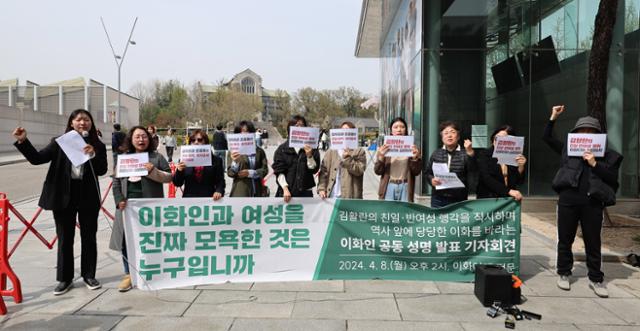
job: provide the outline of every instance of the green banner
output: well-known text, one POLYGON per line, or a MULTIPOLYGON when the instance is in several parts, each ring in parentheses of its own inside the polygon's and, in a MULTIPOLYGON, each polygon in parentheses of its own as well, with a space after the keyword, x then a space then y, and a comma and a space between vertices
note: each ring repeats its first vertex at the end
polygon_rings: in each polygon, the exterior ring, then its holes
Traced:
POLYGON ((520 205, 513 198, 470 200, 438 209, 429 208, 418 204, 388 201, 336 200, 329 227, 316 269, 314 279, 382 279, 450 281, 472 281, 476 264, 501 264, 509 271, 519 275, 520 233, 520 205))

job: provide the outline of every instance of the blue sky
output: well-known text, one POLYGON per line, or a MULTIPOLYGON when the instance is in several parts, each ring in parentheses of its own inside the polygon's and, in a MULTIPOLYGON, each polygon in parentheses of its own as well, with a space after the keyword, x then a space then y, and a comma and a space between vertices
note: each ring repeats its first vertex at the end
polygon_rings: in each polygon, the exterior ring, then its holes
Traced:
POLYGON ((330 89, 342 86, 353 86, 368 94, 377 94, 379 89, 379 63, 377 59, 360 59, 353 56, 361 7, 361 0, 332 0, 310 1, 303 0, 181 1, 130 1, 112 0, 99 2, 74 0, 40 1, 3 1, 0 17, 4 30, 1 38, 3 45, 0 54, 0 80, 18 78, 23 85, 26 79, 42 84, 80 76, 97 80, 115 87, 117 83, 117 71, 99 18, 103 17, 117 53, 124 48, 134 17, 139 17, 133 38, 138 45, 130 47, 123 66, 122 79, 123 90, 127 91, 134 83, 160 79, 177 79, 188 85, 198 80, 213 84, 223 77, 227 79, 249 67, 263 77, 263 86, 270 89, 281 88, 291 91, 308 86, 319 89, 330 89))

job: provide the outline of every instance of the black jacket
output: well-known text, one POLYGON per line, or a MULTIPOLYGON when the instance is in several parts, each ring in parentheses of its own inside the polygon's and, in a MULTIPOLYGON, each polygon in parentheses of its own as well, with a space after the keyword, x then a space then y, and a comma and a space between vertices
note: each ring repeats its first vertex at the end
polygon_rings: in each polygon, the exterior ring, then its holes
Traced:
POLYGON ((194 167, 188 167, 181 171, 176 171, 172 180, 175 186, 180 187, 184 184, 183 197, 212 197, 215 192, 221 193, 224 196, 225 189, 224 170, 222 166, 222 159, 212 154, 212 166, 207 166, 203 168, 203 172, 202 183, 196 180, 194 167))
MULTIPOLYGON (((14 142, 14 145, 25 157, 32 165, 39 165, 51 162, 46 177, 40 197, 38 205, 46 210, 62 210, 69 206, 71 199, 71 162, 56 142, 53 139, 46 147, 39 151, 35 149, 27 138, 23 143, 14 142)), ((105 145, 101 141, 97 140, 91 143, 95 151, 95 157, 89 161, 93 168, 93 174, 89 163, 85 163, 83 179, 81 188, 82 192, 74 192, 74 195, 81 197, 81 206, 84 208, 100 208, 101 194, 99 190, 99 186, 98 177, 107 173, 107 162, 105 145)))
MULTIPOLYGON (((295 197, 301 192, 311 189, 316 185, 314 175, 320 169, 320 154, 317 149, 313 149, 313 155, 316 165, 313 169, 308 169, 307 164, 307 157, 302 147, 297 154, 294 148, 289 147, 289 142, 287 140, 279 146, 275 152, 272 167, 276 177, 281 174, 285 175, 291 194, 295 197)), ((278 189, 275 196, 279 197, 283 196, 283 189, 278 185, 278 189)))
POLYGON ((490 198, 507 197, 510 190, 517 190, 519 185, 523 184, 525 177, 525 173, 520 174, 517 166, 507 165, 507 181, 508 185, 505 185, 502 171, 497 159, 492 157, 494 148, 490 148, 478 152, 477 163, 479 178, 478 184, 476 192, 478 198, 490 198))
POLYGON ((212 144, 213 148, 217 151, 222 150, 228 150, 228 145, 226 137, 224 132, 220 130, 216 130, 213 135, 212 140, 212 144))
MULTIPOLYGON (((458 188, 438 190, 432 190, 432 196, 438 196, 459 201, 467 200, 468 196, 468 178, 471 172, 476 170, 476 156, 472 157, 468 156, 464 148, 460 148, 460 150, 453 151, 449 168, 450 172, 455 173, 465 186, 464 188, 458 188)), ((439 148, 434 151, 431 156, 424 172, 430 186, 431 185, 431 181, 434 177, 433 170, 433 163, 448 163, 447 149, 439 148)))
POLYGON ((564 143, 553 136, 553 127, 556 121, 549 121, 544 132, 543 139, 554 151, 562 156, 562 163, 552 182, 552 187, 559 195, 559 204, 572 205, 583 204, 595 202, 604 206, 615 205, 615 197, 618 186, 618 172, 623 156, 612 150, 607 149, 603 157, 596 157, 596 167, 590 167, 581 157, 569 157, 564 143))

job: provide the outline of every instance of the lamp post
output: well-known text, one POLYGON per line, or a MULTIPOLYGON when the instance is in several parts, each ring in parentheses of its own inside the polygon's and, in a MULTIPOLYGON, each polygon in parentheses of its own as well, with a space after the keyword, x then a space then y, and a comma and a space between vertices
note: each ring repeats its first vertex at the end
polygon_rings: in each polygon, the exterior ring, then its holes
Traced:
MULTIPOLYGON (((126 55, 129 45, 136 45, 136 42, 132 40, 132 36, 138 19, 138 17, 136 17, 132 26, 129 37, 126 44, 125 48, 121 56, 116 54, 108 33, 106 26, 102 17, 100 18, 104 30, 115 61, 117 67, 118 83, 118 95, 116 117, 116 122, 120 123, 121 97, 121 71, 122 65, 126 55)), ((106 94, 104 97, 106 98, 106 94)))

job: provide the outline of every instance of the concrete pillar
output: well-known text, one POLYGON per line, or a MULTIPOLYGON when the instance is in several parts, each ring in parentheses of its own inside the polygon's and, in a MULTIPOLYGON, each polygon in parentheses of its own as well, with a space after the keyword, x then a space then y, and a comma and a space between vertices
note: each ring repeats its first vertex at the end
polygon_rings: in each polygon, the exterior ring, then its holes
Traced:
POLYGON ((103 122, 106 123, 107 123, 108 116, 107 101, 107 86, 105 85, 103 85, 103 122))
POLYGON ((63 90, 63 86, 58 86, 59 100, 59 108, 58 113, 59 115, 63 115, 64 113, 64 109, 63 90))
POLYGON ((85 85, 84 88, 84 109, 88 111, 90 111, 89 108, 89 86, 85 85))
POLYGON ((38 91, 38 86, 33 85, 35 86, 33 86, 34 91, 33 96, 33 109, 34 111, 38 111, 39 106, 38 91))

